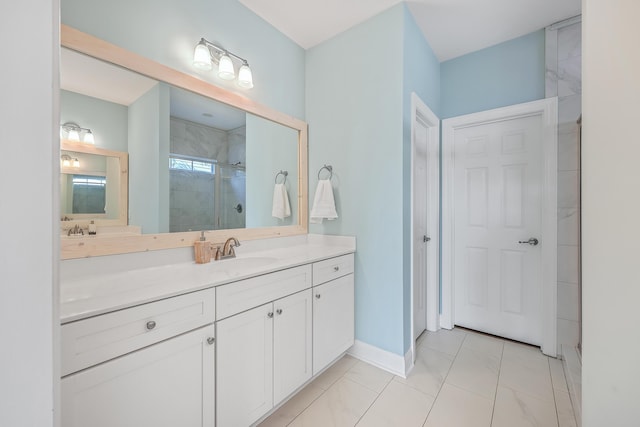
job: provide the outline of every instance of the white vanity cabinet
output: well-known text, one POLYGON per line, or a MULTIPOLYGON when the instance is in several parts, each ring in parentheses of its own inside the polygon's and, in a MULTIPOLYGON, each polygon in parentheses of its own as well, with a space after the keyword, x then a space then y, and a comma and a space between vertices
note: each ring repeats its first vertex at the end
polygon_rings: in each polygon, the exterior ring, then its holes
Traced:
POLYGON ((217 378, 217 425, 221 427, 228 426, 250 426, 312 377, 312 309, 311 266, 302 266, 219 287, 218 306, 234 305, 240 295, 245 294, 242 300, 265 301, 276 295, 289 293, 292 289, 297 292, 218 321, 216 327, 218 341, 216 362, 217 378))
POLYGON ((354 344, 354 256, 350 254, 314 263, 313 268, 313 295, 313 375, 317 374, 354 344))
MULTIPOLYGON (((118 294, 99 299, 103 288, 98 289, 90 311, 85 303, 78 306, 70 299, 61 330, 61 417, 63 427, 248 427, 267 415, 345 352, 354 343, 354 256, 342 251, 327 259, 327 252, 314 245, 300 251, 308 257, 306 261, 265 267, 264 272, 245 276, 240 268, 212 269, 211 279, 200 265, 196 279, 211 280, 211 286, 198 281, 199 289, 184 293, 185 283, 180 283, 175 292, 162 299, 150 292, 135 305, 118 294)), ((132 293, 140 294, 148 288, 137 285, 151 282, 143 270, 132 274, 131 285, 132 293)), ((177 273, 167 270, 169 274, 189 278, 189 273, 184 266, 177 266, 177 273)), ((251 264, 249 259, 237 265, 251 264)), ((74 290, 82 287, 75 282, 74 290)), ((162 284, 164 290, 173 289, 162 284)))
POLYGON ((213 342, 214 326, 210 325, 63 378, 61 382, 62 416, 62 426, 67 427, 214 427, 214 366, 215 354, 213 342))
POLYGON ((62 422, 63 427, 213 427, 215 423, 215 329, 213 324, 215 297, 214 290, 204 290, 61 325, 63 378, 61 382, 62 422))

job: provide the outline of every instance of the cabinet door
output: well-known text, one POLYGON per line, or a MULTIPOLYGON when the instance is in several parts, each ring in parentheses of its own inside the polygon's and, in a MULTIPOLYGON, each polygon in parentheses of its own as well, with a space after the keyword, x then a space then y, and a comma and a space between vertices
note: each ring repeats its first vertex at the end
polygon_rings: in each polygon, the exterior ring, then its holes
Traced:
POLYGON ((274 302, 275 315, 274 320, 274 368, 273 376, 274 386, 274 405, 276 405, 312 377, 312 290, 308 289, 281 299, 274 302))
POLYGON ((313 375, 318 373, 341 354, 353 345, 354 341, 354 288, 353 273, 313 288, 313 375))
POLYGON ((218 427, 249 426, 273 407, 273 304, 269 303, 245 312, 217 322, 217 353, 216 357, 217 379, 217 423, 218 427))
POLYGON ((209 343, 214 336, 214 326, 210 325, 140 350, 63 378, 61 383, 62 423, 63 427, 174 427, 214 427, 215 356, 214 345, 209 343))

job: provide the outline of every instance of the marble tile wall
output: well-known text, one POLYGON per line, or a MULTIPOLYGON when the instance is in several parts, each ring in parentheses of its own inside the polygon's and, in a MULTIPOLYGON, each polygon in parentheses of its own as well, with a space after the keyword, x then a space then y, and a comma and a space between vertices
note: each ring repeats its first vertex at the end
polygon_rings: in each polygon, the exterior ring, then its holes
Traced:
POLYGON ((176 154, 216 160, 220 162, 226 163, 228 158, 229 140, 228 132, 177 118, 171 116, 170 125, 170 152, 176 154))
POLYGON ((576 18, 547 28, 546 33, 546 97, 558 97, 558 283, 558 344, 576 346, 579 339, 579 278, 580 176, 579 128, 577 121, 581 114, 581 21, 576 18))
POLYGON ((177 118, 171 116, 170 125, 170 153, 218 161, 216 175, 211 175, 186 171, 170 171, 170 231, 209 230, 223 228, 243 228, 245 221, 245 195, 244 172, 239 180, 222 177, 225 163, 246 163, 246 128, 242 127, 228 131, 218 129, 177 118), (239 213, 233 208, 242 202, 243 212, 239 213))

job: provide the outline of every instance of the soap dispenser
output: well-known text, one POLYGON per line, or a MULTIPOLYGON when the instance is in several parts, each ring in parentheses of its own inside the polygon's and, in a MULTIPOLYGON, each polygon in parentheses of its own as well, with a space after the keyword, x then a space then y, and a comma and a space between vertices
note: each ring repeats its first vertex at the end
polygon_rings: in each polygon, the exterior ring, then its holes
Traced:
POLYGON ((207 242, 202 230, 200 239, 194 243, 195 259, 196 263, 200 264, 209 263, 211 260, 211 247, 210 242, 207 242))

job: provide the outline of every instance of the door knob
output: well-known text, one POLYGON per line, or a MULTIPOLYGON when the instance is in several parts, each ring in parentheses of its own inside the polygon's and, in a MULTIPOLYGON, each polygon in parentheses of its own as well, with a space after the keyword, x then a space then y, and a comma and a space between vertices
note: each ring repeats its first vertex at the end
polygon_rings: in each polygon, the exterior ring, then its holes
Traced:
POLYGON ((518 241, 519 244, 528 244, 534 246, 538 245, 539 244, 539 240, 536 238, 531 238, 525 241, 518 241))
POLYGON ((423 237, 423 242, 425 242, 425 243, 430 241, 431 239, 432 238, 426 236, 426 235, 424 236, 423 237))

